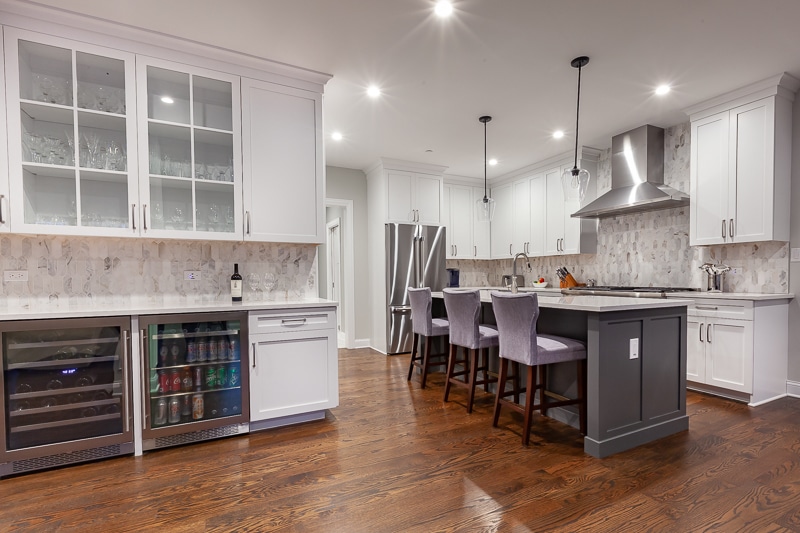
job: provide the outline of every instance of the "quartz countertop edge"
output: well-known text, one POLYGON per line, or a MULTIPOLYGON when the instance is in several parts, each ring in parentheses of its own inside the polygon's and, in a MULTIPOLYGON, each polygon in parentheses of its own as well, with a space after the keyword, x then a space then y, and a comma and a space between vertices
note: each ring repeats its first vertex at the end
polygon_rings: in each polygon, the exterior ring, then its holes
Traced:
POLYGON ((232 302, 200 302, 196 303, 176 302, 125 304, 98 304, 50 305, 46 304, 25 306, 8 305, 0 307, 0 321, 6 321, 38 319, 80 318, 97 317, 200 313, 233 312, 265 311, 280 309, 301 309, 321 307, 338 307, 338 302, 321 298, 302 298, 298 299, 282 299, 236 303, 232 302))
MULTIPOLYGON (((555 294, 539 298, 539 307, 544 308, 565 309, 569 310, 595 312, 605 312, 663 308, 687 306, 693 301, 686 299, 640 298, 601 296, 578 296, 555 294)), ((490 288, 480 288, 481 301, 485 303, 491 303, 490 288)), ((443 292, 433 292, 432 297, 443 298, 443 292)))
POLYGON ((794 298, 794 293, 745 293, 707 292, 700 291, 696 292, 683 292, 667 293, 666 298, 679 298, 684 299, 688 298, 694 300, 699 299, 745 300, 755 301, 778 300, 783 299, 790 300, 794 298))

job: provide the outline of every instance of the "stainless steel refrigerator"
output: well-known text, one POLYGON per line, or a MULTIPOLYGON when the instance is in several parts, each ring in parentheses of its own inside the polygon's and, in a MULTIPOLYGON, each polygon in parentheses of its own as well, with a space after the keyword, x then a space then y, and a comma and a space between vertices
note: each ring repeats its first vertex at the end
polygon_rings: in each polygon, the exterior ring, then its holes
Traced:
POLYGON ((412 346, 411 309, 407 291, 407 287, 430 287, 432 291, 441 291, 446 285, 447 275, 445 262, 446 258, 445 227, 393 223, 385 225, 387 269, 386 273, 387 293, 387 355, 409 352, 412 346))

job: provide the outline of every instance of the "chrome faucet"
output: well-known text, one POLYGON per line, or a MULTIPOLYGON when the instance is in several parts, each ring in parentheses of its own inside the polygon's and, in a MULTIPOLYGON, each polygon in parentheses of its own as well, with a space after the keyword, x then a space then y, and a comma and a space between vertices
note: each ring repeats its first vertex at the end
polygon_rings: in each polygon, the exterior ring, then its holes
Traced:
POLYGON ((521 252, 516 254, 513 260, 512 270, 511 285, 510 289, 512 294, 518 293, 517 274, 517 260, 520 256, 524 256, 526 261, 527 267, 530 271, 531 268, 528 256, 523 252, 521 252))

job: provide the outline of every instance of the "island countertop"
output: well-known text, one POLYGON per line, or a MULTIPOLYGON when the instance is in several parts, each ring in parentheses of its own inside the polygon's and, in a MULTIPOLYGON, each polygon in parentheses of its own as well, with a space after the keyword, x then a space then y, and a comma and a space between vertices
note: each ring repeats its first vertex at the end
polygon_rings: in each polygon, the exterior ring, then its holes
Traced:
MULTIPOLYGON (((604 296, 582 296, 564 295, 559 292, 551 291, 535 291, 539 296, 539 308, 547 308, 594 312, 607 312, 666 308, 686 306, 692 303, 690 299, 664 298, 639 298, 604 296)), ((491 289, 480 289, 481 302, 491 303, 491 289)), ((443 298, 443 292, 433 292, 432 297, 437 298, 443 298)), ((528 290, 519 292, 532 292, 528 290)))

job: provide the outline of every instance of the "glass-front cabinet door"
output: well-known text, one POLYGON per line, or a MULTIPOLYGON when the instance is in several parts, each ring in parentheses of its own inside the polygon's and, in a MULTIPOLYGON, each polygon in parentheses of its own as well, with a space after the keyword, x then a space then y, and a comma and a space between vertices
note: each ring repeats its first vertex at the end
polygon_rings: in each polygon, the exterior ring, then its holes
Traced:
POLYGON ((239 77, 147 58, 137 58, 138 105, 141 110, 139 128, 139 162, 143 172, 140 182, 144 216, 143 233, 168 237, 232 240, 242 238, 241 177, 241 130, 239 77))
POLYGON ((16 232, 31 233, 123 236, 139 235, 138 187, 136 145, 134 55, 20 30, 6 28, 4 37, 6 62, 11 230, 16 232))
POLYGON ((9 188, 8 175, 6 171, 8 168, 7 135, 5 126, 6 122, 5 100, 5 63, 3 49, 2 34, 3 30, 0 26, 0 169, 3 169, 3 175, 0 175, 0 232, 6 232, 10 231, 9 211, 9 188))
POLYGON ((3 437, 2 450, 7 460, 27 459, 126 442, 132 444, 129 378, 130 355, 129 351, 130 317, 96 319, 35 320, 3 323, 0 327, 2 356, 2 396, 4 411, 2 423, 3 437))

